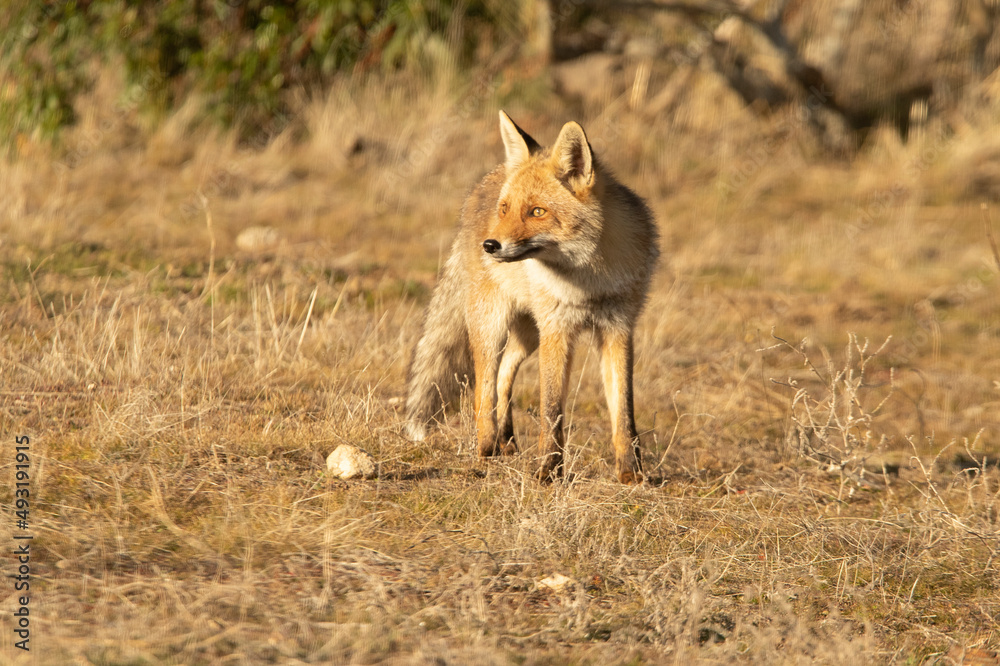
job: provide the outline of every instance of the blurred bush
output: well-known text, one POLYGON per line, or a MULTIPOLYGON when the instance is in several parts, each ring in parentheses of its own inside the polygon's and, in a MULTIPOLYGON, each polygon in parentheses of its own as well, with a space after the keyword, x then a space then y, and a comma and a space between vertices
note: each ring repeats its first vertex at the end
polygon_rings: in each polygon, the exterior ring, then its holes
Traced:
MULTIPOLYGON (((124 98, 117 103, 128 112, 162 113, 193 100, 198 119, 238 128, 244 139, 280 131, 297 92, 318 93, 337 75, 403 69, 432 81, 482 63, 491 71, 517 60, 520 75, 509 78, 522 97, 551 61, 603 50, 620 85, 644 90, 647 81, 625 81, 632 61, 643 60, 659 68, 650 84, 661 87, 650 106, 653 118, 668 114, 688 90, 693 70, 714 70, 757 115, 788 104, 804 107, 828 146, 855 146, 866 130, 888 119, 905 138, 911 123, 946 110, 1000 65, 1000 0, 815 0, 695 0, 678 4, 604 0, 6 0, 0 8, 0 148, 16 145, 18 138, 49 139, 74 120, 75 101, 94 86, 101 72, 113 72, 124 83, 124 98)), ((600 72, 591 63, 580 69, 578 89, 607 102, 600 72)), ((633 106, 640 106, 642 95, 632 95, 633 106)))
POLYGON ((92 86, 99 66, 123 67, 128 99, 141 101, 144 111, 162 112, 192 94, 202 101, 205 116, 228 126, 238 125, 245 134, 275 129, 271 126, 287 109, 290 90, 315 90, 337 72, 374 69, 423 68, 442 56, 466 62, 516 27, 519 11, 501 0, 436 0, 421 2, 398 0, 86 0, 66 1, 8 0, 0 11, 0 138, 21 135, 52 139, 61 127, 74 121, 73 100, 92 86))

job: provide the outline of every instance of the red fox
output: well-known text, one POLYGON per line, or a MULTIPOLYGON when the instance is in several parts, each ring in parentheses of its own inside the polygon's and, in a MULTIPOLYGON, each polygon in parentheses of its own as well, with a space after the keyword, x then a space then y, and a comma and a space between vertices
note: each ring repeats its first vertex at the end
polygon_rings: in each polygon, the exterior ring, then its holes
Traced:
POLYGON ((512 385, 521 362, 539 348, 541 417, 539 479, 547 482, 562 474, 564 442, 564 409, 574 343, 582 329, 593 328, 600 346, 602 378, 610 414, 617 478, 625 484, 643 481, 639 439, 634 422, 632 383, 634 328, 645 301, 658 256, 658 233, 651 211, 640 197, 616 180, 594 155, 583 128, 575 122, 565 123, 552 149, 544 149, 500 110, 500 128, 507 158, 473 189, 462 207, 459 231, 432 298, 409 371, 407 406, 407 432, 412 439, 423 440, 427 425, 439 414, 443 402, 452 398, 470 369, 474 369, 478 453, 481 457, 516 453, 511 402, 512 385))

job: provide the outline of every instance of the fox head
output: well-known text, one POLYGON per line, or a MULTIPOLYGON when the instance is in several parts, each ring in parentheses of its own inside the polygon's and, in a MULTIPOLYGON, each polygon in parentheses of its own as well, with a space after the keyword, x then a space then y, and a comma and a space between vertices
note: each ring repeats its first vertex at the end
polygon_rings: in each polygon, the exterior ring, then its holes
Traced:
POLYGON ((483 244, 484 252, 496 261, 509 262, 533 258, 552 263, 577 265, 587 263, 596 250, 603 217, 596 189, 599 185, 594 156, 583 128, 576 122, 565 123, 552 149, 544 149, 500 110, 500 127, 506 154, 505 166, 506 180, 501 189, 483 244))

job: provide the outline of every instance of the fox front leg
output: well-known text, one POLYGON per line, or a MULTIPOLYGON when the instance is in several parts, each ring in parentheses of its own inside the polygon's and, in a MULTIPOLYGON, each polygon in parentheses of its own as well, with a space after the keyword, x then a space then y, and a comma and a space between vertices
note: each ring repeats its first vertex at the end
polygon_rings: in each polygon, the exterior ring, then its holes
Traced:
POLYGON ((470 341, 472 345, 475 370, 475 394, 474 399, 476 416, 478 453, 482 458, 501 454, 502 448, 499 439, 497 406, 497 393, 498 373, 503 352, 503 335, 498 329, 470 331, 470 341))
POLYGON ((616 472, 620 482, 630 484, 641 483, 643 479, 639 438, 636 430, 634 418, 632 378, 633 370, 633 343, 631 330, 608 329, 600 331, 601 339, 601 359, 602 377, 611 420, 616 472))
POLYGON ((572 357, 573 337, 572 333, 558 329, 542 331, 539 350, 540 360, 540 375, 541 425, 539 448, 541 463, 538 473, 539 481, 548 482, 562 475, 564 451, 564 410, 572 357))
POLYGON ((502 419, 500 434, 501 453, 505 455, 513 454, 517 452, 513 422, 512 395, 514 381, 521 363, 537 349, 539 344, 539 335, 533 320, 526 316, 520 316, 512 322, 500 366, 498 380, 498 418, 502 419))

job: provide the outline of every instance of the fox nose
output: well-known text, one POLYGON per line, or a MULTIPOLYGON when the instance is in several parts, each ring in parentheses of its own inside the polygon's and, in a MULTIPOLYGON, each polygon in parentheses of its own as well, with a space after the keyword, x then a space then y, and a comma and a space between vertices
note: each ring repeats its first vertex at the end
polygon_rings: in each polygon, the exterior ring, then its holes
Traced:
POLYGON ((494 239, 488 239, 483 242, 483 248, 486 253, 491 254, 496 252, 501 249, 501 243, 494 239))

